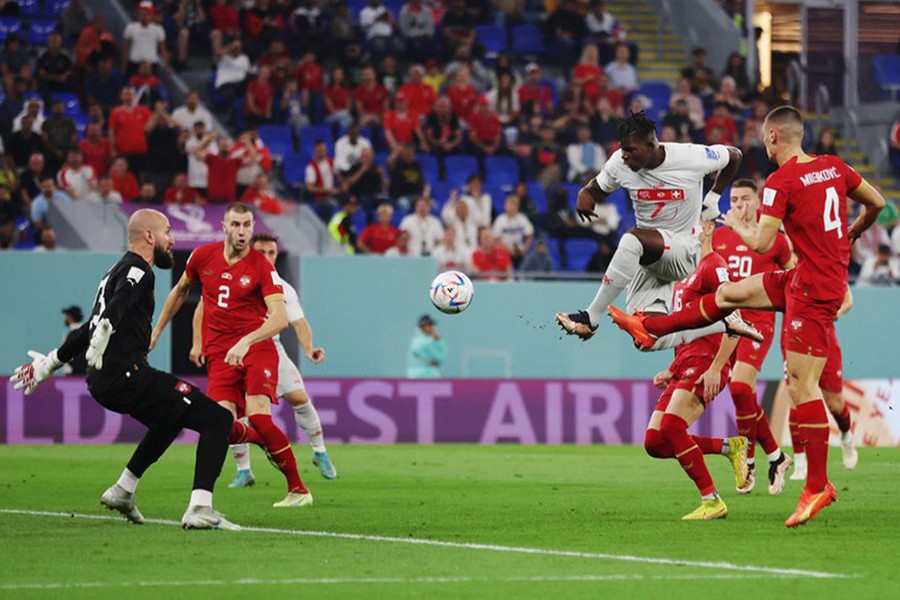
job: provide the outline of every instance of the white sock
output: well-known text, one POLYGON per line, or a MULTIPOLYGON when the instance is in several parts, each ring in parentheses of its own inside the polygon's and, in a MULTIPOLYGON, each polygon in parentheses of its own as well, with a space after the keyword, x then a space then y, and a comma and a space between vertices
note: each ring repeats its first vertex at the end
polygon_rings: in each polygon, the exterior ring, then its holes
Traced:
POLYGON ((192 490, 189 506, 197 506, 212 507, 212 492, 210 491, 199 489, 192 490))
POLYGON ((753 458, 748 458, 747 460, 748 468, 755 468, 755 459, 753 458))
POLYGON ((718 321, 701 328, 682 331, 665 335, 657 339, 651 348, 643 351, 655 351, 671 349, 691 342, 704 336, 722 333, 726 330, 724 321, 718 321))
MULTIPOLYGON (((236 463, 237 470, 249 470, 251 465, 250 464, 249 443, 232 445, 231 447, 234 459, 236 463)), ((243 417, 238 420, 249 428, 250 426, 248 417, 243 417)))
POLYGON ((315 452, 326 452, 323 433, 319 416, 315 407, 310 400, 305 403, 294 407, 295 419, 297 424, 306 434, 308 438, 309 444, 315 452))
POLYGON ((721 455, 726 456, 729 454, 730 450, 730 443, 726 437, 723 441, 722 445, 722 449, 720 453, 721 455))
POLYGON ((807 462, 805 453, 796 453, 794 457, 794 469, 803 468, 805 469, 807 465, 807 462))
POLYGON ((782 452, 779 447, 776 451, 767 454, 767 459, 770 463, 775 462, 781 457, 783 453, 782 452))
POLYGON ((599 290, 586 311, 589 315, 592 326, 598 326, 608 306, 612 303, 634 278, 640 266, 639 262, 644 250, 640 240, 631 233, 626 233, 621 238, 604 276, 599 290))
POLYGON ((716 491, 714 491, 710 494, 705 495, 701 495, 701 499, 704 500, 714 500, 718 498, 718 495, 716 491))
POLYGON ((133 494, 135 493, 139 480, 130 470, 126 468, 119 477, 117 484, 127 492, 133 494))

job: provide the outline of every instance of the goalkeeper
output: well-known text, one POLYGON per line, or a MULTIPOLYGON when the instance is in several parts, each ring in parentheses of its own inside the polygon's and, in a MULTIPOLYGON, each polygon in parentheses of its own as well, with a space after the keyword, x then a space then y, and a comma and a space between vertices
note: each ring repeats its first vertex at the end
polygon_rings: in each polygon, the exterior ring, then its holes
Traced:
POLYGON ((86 350, 88 388, 94 398, 108 410, 129 415, 149 428, 118 481, 101 496, 100 503, 137 525, 145 520, 135 504, 136 487, 144 472, 159 459, 185 427, 201 434, 197 447, 193 492, 181 524, 187 529, 241 529, 212 509, 212 493, 226 455, 233 422, 231 414, 186 382, 149 366, 147 359, 154 308, 154 267, 170 269, 174 260, 171 249, 174 242, 167 217, 158 211, 145 209, 134 213, 128 224, 129 250, 101 279, 89 320, 57 350, 53 350, 46 356, 34 351, 28 353, 33 361, 19 367, 11 379, 26 395, 79 353, 86 350))

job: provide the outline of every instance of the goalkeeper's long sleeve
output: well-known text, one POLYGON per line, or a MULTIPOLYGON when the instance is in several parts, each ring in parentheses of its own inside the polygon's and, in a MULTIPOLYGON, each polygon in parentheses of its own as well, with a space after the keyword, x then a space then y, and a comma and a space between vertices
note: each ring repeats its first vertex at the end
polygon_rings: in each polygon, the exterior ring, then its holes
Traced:
POLYGON ((90 335, 89 323, 85 322, 69 336, 57 351, 57 357, 62 363, 67 363, 79 354, 85 352, 89 345, 90 335))

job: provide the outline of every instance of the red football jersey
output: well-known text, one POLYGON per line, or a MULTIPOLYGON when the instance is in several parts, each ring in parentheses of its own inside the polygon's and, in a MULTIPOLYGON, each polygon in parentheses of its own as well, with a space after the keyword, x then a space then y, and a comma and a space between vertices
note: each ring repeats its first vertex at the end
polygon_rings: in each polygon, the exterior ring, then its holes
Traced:
POLYGON ((847 193, 858 188, 863 179, 837 156, 823 155, 801 164, 794 157, 767 178, 762 198, 762 214, 781 219, 798 257, 797 273, 790 293, 798 296, 805 296, 818 301, 833 301, 842 299, 847 285, 850 248, 847 232, 847 193))
MULTIPOLYGON (((701 259, 695 271, 689 277, 676 283, 673 295, 673 313, 679 312, 689 303, 694 301, 707 294, 714 293, 722 283, 727 283, 730 279, 726 261, 718 254, 712 251, 701 259)), ((699 357, 712 359, 718 351, 721 341, 722 334, 712 334, 697 339, 687 344, 675 347, 675 362, 689 358, 699 357)))
MULTIPOLYGON (((204 354, 209 355, 225 353, 243 336, 259 328, 266 318, 268 310, 265 302, 283 299, 283 289, 276 270, 261 253, 253 249, 244 258, 229 266, 224 257, 224 241, 199 247, 193 251, 186 266, 185 277, 201 283, 204 308, 203 323, 203 334, 204 354)), ((270 339, 262 343, 273 343, 270 339)))
MULTIPOLYGON (((771 249, 763 254, 759 254, 748 247, 735 231, 727 227, 721 227, 715 231, 712 240, 713 250, 726 260, 731 280, 736 281, 758 274, 782 269, 789 263, 791 256, 791 250, 786 237, 779 232, 771 249)), ((772 311, 757 311, 742 309, 741 313, 743 318, 754 324, 769 323, 774 327, 776 313, 772 311)))

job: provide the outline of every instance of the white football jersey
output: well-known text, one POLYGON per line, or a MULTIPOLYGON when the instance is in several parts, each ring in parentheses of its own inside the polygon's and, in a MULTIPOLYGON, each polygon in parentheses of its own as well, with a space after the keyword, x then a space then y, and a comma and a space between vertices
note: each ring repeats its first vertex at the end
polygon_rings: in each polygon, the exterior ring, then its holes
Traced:
POLYGON ((723 145, 710 146, 681 143, 662 143, 667 155, 661 165, 653 169, 643 169, 637 172, 631 170, 623 161, 621 149, 614 152, 596 178, 601 190, 610 193, 622 186, 626 189, 634 206, 637 226, 642 228, 665 229, 678 233, 689 232, 699 224, 703 195, 703 180, 706 175, 719 171, 727 165, 730 159, 727 147, 723 145))
MULTIPOLYGON (((288 283, 284 279, 279 277, 283 288, 284 301, 286 306, 286 310, 289 323, 292 323, 300 319, 305 318, 305 315, 300 304, 299 297, 297 291, 288 283)), ((273 338, 276 344, 280 344, 280 333, 273 338)))

